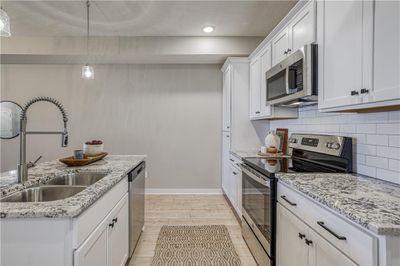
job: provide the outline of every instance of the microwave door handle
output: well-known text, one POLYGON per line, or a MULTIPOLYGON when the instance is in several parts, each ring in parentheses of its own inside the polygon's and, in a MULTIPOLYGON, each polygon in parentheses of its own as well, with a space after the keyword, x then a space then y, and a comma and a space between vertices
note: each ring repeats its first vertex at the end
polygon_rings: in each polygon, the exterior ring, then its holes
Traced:
POLYGON ((286 69, 285 77, 286 89, 286 94, 288 95, 292 94, 290 93, 289 82, 289 66, 287 66, 286 69))

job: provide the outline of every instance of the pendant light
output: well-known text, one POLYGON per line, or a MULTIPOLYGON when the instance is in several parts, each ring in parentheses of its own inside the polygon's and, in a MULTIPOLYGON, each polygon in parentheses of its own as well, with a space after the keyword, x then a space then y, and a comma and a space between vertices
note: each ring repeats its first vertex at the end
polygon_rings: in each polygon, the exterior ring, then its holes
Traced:
MULTIPOLYGON (((94 68, 87 63, 82 67, 82 78, 87 80, 94 79, 94 68)), ((86 1, 87 15, 87 24, 86 31, 87 29, 86 42, 86 55, 88 59, 89 53, 89 12, 90 4, 89 0, 86 1)))
POLYGON ((11 36, 10 25, 10 19, 8 15, 4 10, 2 6, 0 8, 0 36, 5 37, 9 37, 11 36))

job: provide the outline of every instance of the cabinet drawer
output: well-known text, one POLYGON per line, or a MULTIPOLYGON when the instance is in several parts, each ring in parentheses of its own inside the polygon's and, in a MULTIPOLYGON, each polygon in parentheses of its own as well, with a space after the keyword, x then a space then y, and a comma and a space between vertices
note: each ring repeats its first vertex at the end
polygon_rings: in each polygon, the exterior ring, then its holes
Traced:
POLYGON ((240 164, 242 163, 241 159, 232 154, 230 154, 229 160, 232 165, 240 169, 240 164))
POLYGON ((278 183, 278 194, 277 198, 279 202, 307 224, 315 231, 341 251, 360 265, 371 266, 377 265, 377 239, 353 225, 343 217, 340 217, 336 214, 303 195, 281 183, 278 183))

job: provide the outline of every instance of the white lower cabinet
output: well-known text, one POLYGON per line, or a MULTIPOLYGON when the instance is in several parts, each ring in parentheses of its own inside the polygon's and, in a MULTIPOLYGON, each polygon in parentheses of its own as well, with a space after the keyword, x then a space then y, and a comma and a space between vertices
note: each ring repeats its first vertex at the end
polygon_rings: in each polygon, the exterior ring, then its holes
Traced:
POLYGON ((224 169, 226 169, 226 174, 225 179, 223 178, 223 183, 222 187, 225 194, 234 210, 240 218, 242 214, 242 172, 240 166, 241 160, 232 155, 231 154, 229 160, 223 166, 224 169))
POLYGON ((295 265, 300 266, 305 266, 309 265, 308 260, 308 248, 304 241, 304 239, 308 230, 308 227, 294 215, 289 212, 286 208, 278 204, 277 209, 277 266, 291 266, 295 265))
POLYGON ((129 211, 128 204, 128 194, 126 194, 119 202, 110 213, 100 224, 85 241, 74 253, 74 266, 124 266, 128 258, 129 232, 129 219, 128 215, 129 211))
POLYGON ((325 239, 311 229, 309 229, 308 237, 311 239, 312 243, 309 244, 309 265, 312 266, 356 266, 358 265, 349 258, 342 253, 325 239))
POLYGON ((278 202, 277 211, 278 222, 277 239, 277 266, 284 266, 354 266, 358 265, 340 251, 317 233, 313 229, 303 222, 288 210, 280 204, 278 202))

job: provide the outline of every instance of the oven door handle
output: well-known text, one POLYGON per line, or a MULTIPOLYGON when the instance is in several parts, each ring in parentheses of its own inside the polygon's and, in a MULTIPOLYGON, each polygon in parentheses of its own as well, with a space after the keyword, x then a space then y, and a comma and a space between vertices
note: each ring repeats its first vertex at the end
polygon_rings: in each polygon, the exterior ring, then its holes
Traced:
POLYGON ((252 173, 244 167, 242 165, 242 170, 244 173, 255 181, 266 187, 270 187, 270 186, 269 182, 266 181, 252 173))

